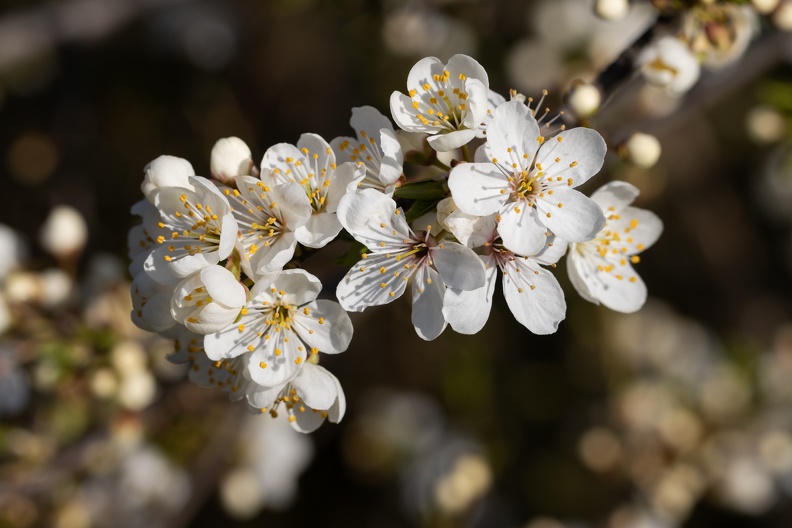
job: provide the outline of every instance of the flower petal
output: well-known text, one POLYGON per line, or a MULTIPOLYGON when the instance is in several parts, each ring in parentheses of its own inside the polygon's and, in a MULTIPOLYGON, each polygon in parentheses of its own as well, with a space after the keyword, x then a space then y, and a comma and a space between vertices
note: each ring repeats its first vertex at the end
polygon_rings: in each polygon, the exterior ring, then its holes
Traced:
POLYGON ((301 398, 310 408, 320 410, 326 410, 330 408, 337 399, 336 380, 332 374, 321 366, 306 362, 299 374, 291 383, 292 387, 297 390, 301 398))
POLYGON ((650 211, 633 207, 627 207, 621 211, 617 219, 608 220, 607 230, 620 234, 620 242, 611 243, 611 247, 618 250, 627 255, 633 255, 639 253, 653 245, 662 233, 663 229, 663 224, 659 217, 650 211))
POLYGON ((396 124, 403 130, 410 132, 419 132, 433 134, 442 129, 440 125, 423 124, 417 117, 420 111, 412 107, 412 98, 397 91, 393 91, 390 100, 390 105, 392 116, 396 124))
POLYGON ((400 178, 403 172, 403 152, 395 133, 392 129, 382 128, 380 131, 380 144, 382 152, 382 157, 379 176, 382 183, 388 185, 393 183, 400 178))
POLYGON ((484 286, 485 281, 484 268, 480 258, 469 248, 453 242, 445 242, 430 250, 431 259, 434 266, 440 274, 446 286, 462 290, 473 290, 484 286))
POLYGON ((306 224, 296 229, 295 234, 296 240, 305 246, 313 248, 319 248, 323 247, 333 240, 338 235, 342 228, 342 226, 336 215, 328 212, 322 212, 313 214, 306 224))
POLYGON ((337 287, 336 295, 341 305, 345 310, 359 312, 370 306, 375 306, 389 303, 398 298, 405 292, 407 280, 413 271, 404 269, 405 262, 401 262, 383 255, 375 254, 361 260, 346 274, 337 287))
POLYGON ((476 137, 476 129, 464 129, 447 132, 442 132, 427 138, 429 145, 435 150, 439 152, 447 152, 465 145, 471 141, 476 137))
POLYGON ((559 323, 565 318, 566 308, 563 291, 552 273, 536 265, 532 270, 527 267, 519 273, 504 273, 503 282, 503 292, 507 303, 515 319, 532 332, 539 335, 551 334, 557 331, 559 323))
POLYGON ((545 246, 548 234, 547 228, 540 222, 539 217, 535 208, 526 206, 519 207, 513 202, 506 205, 501 212, 498 227, 498 231, 506 248, 519 255, 529 256, 538 253, 545 246))
POLYGON ((447 324, 443 316, 443 299, 446 289, 441 276, 438 272, 427 266, 420 266, 416 273, 412 288, 413 299, 411 320, 419 337, 425 340, 430 341, 438 337, 443 331, 447 324))
POLYGON ((485 325, 490 314, 497 275, 497 266, 491 266, 485 270, 485 285, 478 289, 467 291, 447 288, 443 302, 443 317, 451 326, 453 330, 459 333, 469 335, 478 333, 485 325))
POLYGON ((536 201, 540 219, 554 234, 570 242, 581 242, 593 239, 605 225, 605 218, 599 206, 589 198, 574 189, 564 188, 554 189, 552 196, 546 193, 544 198, 536 201))
POLYGON ((346 311, 336 302, 328 300, 318 300, 306 305, 293 316, 293 325, 296 332, 309 347, 316 348, 323 353, 339 353, 347 350, 353 335, 353 328, 351 320, 346 311))
POLYGON ((598 305, 600 303, 589 285, 593 282, 593 277, 596 271, 593 263, 580 254, 577 250, 575 244, 571 244, 567 260, 567 270, 570 281, 575 289, 581 297, 590 302, 598 305))
POLYGON ((631 184, 623 181, 612 181, 602 186, 591 195, 591 199, 600 206, 606 216, 614 213, 618 214, 635 200, 639 194, 639 190, 631 184))
POLYGON ((541 134, 539 127, 529 108, 524 104, 518 101, 509 101, 496 108, 493 118, 487 129, 486 151, 490 160, 500 164, 512 171, 512 163, 517 163, 522 170, 528 170, 540 145, 537 139, 541 134))
POLYGON ((454 168, 449 174, 448 185, 455 203, 459 209, 468 214, 478 216, 484 216, 495 213, 508 201, 510 193, 508 178, 492 163, 463 163, 454 168))
POLYGON ((253 382, 263 386, 270 387, 282 385, 292 380, 301 370, 304 364, 307 354, 305 347, 297 335, 290 331, 284 329, 280 332, 275 333, 269 341, 264 341, 247 356, 248 372, 253 382))
POLYGON ((579 127, 563 131, 547 141, 541 146, 537 155, 536 162, 542 166, 542 170, 548 177, 561 178, 561 181, 556 180, 558 186, 576 187, 586 182, 601 170, 607 151, 607 146, 601 135, 595 130, 582 127, 579 127), (568 185, 571 178, 572 184, 568 185))

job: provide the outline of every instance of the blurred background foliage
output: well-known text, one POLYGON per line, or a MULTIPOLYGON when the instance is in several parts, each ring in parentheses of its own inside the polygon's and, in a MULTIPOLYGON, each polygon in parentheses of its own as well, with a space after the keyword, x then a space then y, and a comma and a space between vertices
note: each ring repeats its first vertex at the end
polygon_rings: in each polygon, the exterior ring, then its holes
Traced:
MULTIPOLYGON (((584 302, 569 286, 563 264, 556 271, 567 295, 568 315, 555 336, 535 337, 514 321, 500 298, 484 331, 472 337, 447 331, 434 342, 423 342, 411 332, 406 300, 353 315, 356 333, 349 351, 329 361, 347 394, 350 410, 341 425, 326 425, 309 438, 295 435, 268 417, 251 416, 220 394, 184 382, 185 372, 164 360, 172 345, 132 327, 125 258, 131 205, 139 199, 143 165, 163 153, 190 159, 198 174, 208 174, 210 148, 219 137, 239 136, 260 156, 270 146, 314 131, 328 140, 348 133, 351 107, 371 104, 387 114, 390 92, 403 89, 410 66, 426 55, 472 54, 488 71, 492 90, 532 95, 549 88, 554 109, 573 78, 591 79, 652 22, 652 8, 637 1, 619 23, 596 20, 588 0, 231 0, 66 0, 49 2, 5 0, 0 9, 0 222, 12 227, 26 249, 0 280, 10 322, 0 340, 0 526, 212 526, 531 527, 792 527, 792 266, 792 38, 761 20, 762 32, 737 65, 707 74, 685 98, 674 100, 632 78, 591 122, 614 148, 635 129, 654 133, 664 146, 660 164, 648 170, 629 166, 613 155, 585 191, 617 178, 641 188, 639 206, 655 211, 665 222, 665 234, 638 267, 652 298, 638 314, 622 315, 584 302), (54 206, 76 208, 88 228, 86 241, 61 252, 41 243, 39 234, 54 206)), ((346 269, 331 263, 334 256, 321 252, 305 264, 330 294, 346 269)))

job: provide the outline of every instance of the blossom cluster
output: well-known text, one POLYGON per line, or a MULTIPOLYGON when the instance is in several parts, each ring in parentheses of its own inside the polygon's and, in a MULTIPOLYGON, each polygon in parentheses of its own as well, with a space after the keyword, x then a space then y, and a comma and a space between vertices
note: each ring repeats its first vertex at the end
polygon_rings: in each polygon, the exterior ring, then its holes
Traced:
POLYGON ((446 64, 433 56, 419 61, 408 74, 406 93, 393 92, 389 105, 398 133, 388 118, 372 107, 353 108, 351 122, 355 137, 339 137, 329 142, 315 134, 303 134, 295 145, 283 143, 268 148, 257 167, 247 144, 236 138, 221 139, 211 153, 211 178, 197 177, 189 161, 163 155, 146 166, 142 190, 145 196, 131 211, 143 220, 129 234, 134 310, 131 317, 140 327, 175 340, 177 352, 170 359, 191 364, 190 378, 198 384, 220 387, 255 410, 275 414, 283 406, 297 431, 313 431, 326 418, 335 423, 344 416, 345 398, 337 379, 319 364, 319 353, 335 354, 347 350, 354 330, 348 313, 390 303, 410 290, 413 326, 421 339, 434 340, 450 325, 457 332, 470 335, 481 330, 489 318, 499 269, 505 301, 518 322, 535 334, 553 334, 567 313, 564 293, 552 270, 566 253, 570 281, 583 298, 621 312, 635 312, 646 302, 646 287, 632 267, 661 234, 663 224, 653 213, 631 206, 639 191, 626 182, 610 182, 588 197, 576 189, 601 171, 608 145, 596 130, 582 127, 568 129, 539 111, 541 103, 512 92, 509 100, 491 90, 485 68, 467 55, 454 55, 446 64), (352 241, 347 261, 356 262, 337 285, 335 301, 317 298, 323 288, 318 278, 300 268, 302 255, 324 247, 340 236, 352 241), (405 160, 442 169, 433 179, 415 181, 405 176, 405 160))

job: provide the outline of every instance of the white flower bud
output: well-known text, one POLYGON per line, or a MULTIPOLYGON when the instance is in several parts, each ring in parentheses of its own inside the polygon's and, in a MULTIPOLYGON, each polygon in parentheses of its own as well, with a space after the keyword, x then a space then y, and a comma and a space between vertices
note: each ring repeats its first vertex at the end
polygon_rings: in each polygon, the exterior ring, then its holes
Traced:
POLYGON ((595 6, 595 11, 596 15, 605 20, 618 20, 624 17, 629 12, 630 5, 628 0, 597 0, 595 6))
POLYGON ((8 301, 12 303, 25 303, 36 302, 40 299, 41 291, 40 283, 36 275, 29 272, 18 271, 10 273, 5 281, 5 294, 8 301))
POLYGON ((602 101, 602 97, 600 91, 596 86, 586 83, 578 83, 571 88, 568 94, 566 103, 569 109, 579 118, 586 118, 596 114, 599 110, 602 101))
POLYGON ((57 206, 51 212, 41 229, 39 235, 41 245, 49 252, 58 257, 70 256, 81 251, 87 242, 88 232, 87 226, 83 217, 77 210, 69 206, 57 206))
POLYGON ((778 111, 771 107, 763 106, 759 106, 752 109, 747 116, 746 124, 749 135, 757 144, 770 144, 783 140, 786 134, 787 124, 785 119, 778 111))
POLYGON ((116 393, 118 386, 118 381, 112 370, 107 368, 100 368, 95 371, 91 377, 89 383, 92 393, 100 398, 108 398, 112 396, 116 393))
POLYGON ((152 403, 156 395, 156 383, 152 375, 147 371, 143 370, 135 371, 123 376, 118 391, 117 395, 119 403, 126 408, 134 411, 138 411, 143 409, 152 403))
POLYGON ((647 169, 655 165, 659 159, 662 151, 661 144, 657 138, 648 134, 636 132, 620 147, 619 151, 623 159, 630 163, 642 168, 647 169))
POLYGON ((784 31, 792 31, 792 2, 789 1, 785 1, 778 6, 772 17, 772 20, 776 27, 784 31))
POLYGON ((231 184, 236 176, 251 175, 251 170, 253 167, 253 163, 251 151, 244 141, 236 137, 229 137, 218 140, 215 144, 211 152, 210 165, 212 176, 225 183, 231 184))
POLYGON ((763 14, 768 14, 772 12, 779 4, 779 0, 752 0, 753 7, 758 13, 763 14))
POLYGON ((11 325, 13 320, 10 311, 6 302, 4 298, 0 295, 0 335, 4 333, 11 325))
POLYGON ((141 190, 148 200, 153 203, 153 196, 154 192, 161 188, 168 187, 180 187, 194 190, 194 186, 189 181, 189 176, 195 176, 195 171, 189 162, 184 159, 167 155, 163 155, 148 163, 144 169, 145 174, 143 183, 141 185, 141 190))
POLYGON ((13 229, 0 223, 0 280, 2 280, 6 275, 21 265, 22 261, 26 258, 27 249, 20 235, 13 229))
POLYGON ((41 291, 41 297, 40 301, 43 306, 49 308, 55 308, 65 303, 69 298, 73 291, 74 284, 69 274, 60 269, 55 268, 46 270, 39 274, 39 279, 41 291))
POLYGON ((678 95, 684 94, 696 83, 700 76, 700 66, 698 60, 684 43, 675 37, 671 36, 665 36, 654 42, 645 48, 638 57, 637 61, 642 73, 648 82, 663 87, 670 93, 678 95))

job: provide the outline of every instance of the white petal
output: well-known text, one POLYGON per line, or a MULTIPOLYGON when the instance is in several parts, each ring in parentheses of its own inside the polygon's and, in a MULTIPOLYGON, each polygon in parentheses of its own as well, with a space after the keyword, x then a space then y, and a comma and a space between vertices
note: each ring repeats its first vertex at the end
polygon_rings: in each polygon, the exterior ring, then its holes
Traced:
POLYGON ((471 141, 476 137, 476 129, 465 129, 448 132, 444 132, 428 137, 427 140, 432 148, 439 152, 447 152, 465 145, 471 141))
POLYGON ((494 116, 487 129, 487 139, 486 148, 490 160, 497 159, 497 163, 511 170, 512 163, 517 163, 520 168, 528 170, 539 147, 537 138, 541 135, 539 127, 529 108, 523 103, 516 101, 510 101, 499 106, 494 112, 494 116))
POLYGON ((285 232, 278 237, 268 246, 260 246, 256 253, 250 256, 250 265, 256 274, 267 274, 281 270, 293 257, 297 242, 295 234, 290 232, 285 232))
POLYGON ((306 224, 298 228, 295 232, 295 236, 298 241, 305 246, 313 248, 319 248, 323 247, 333 240, 343 228, 336 214, 332 214, 328 212, 322 212, 320 213, 314 213, 306 224))
POLYGON ((544 248, 538 253, 531 257, 542 265, 551 265, 557 263, 560 258, 566 253, 569 243, 565 240, 553 235, 547 237, 547 242, 544 248))
POLYGON ((300 406, 296 406, 296 408, 289 409, 288 411, 290 419, 289 422, 293 429, 301 433, 311 433, 321 426, 325 419, 321 411, 315 411, 306 407, 304 411, 300 413, 300 406))
POLYGON ((348 347, 353 335, 353 327, 350 317, 342 307, 337 302, 326 300, 318 300, 304 306, 293 317, 295 331, 309 347, 316 348, 321 352, 328 353, 337 353, 345 351, 348 347))
POLYGON ((363 140, 368 141, 368 138, 374 138, 376 142, 379 138, 379 131, 384 128, 393 131, 393 126, 388 118, 372 106, 364 106, 352 108, 352 116, 349 123, 356 132, 357 136, 363 140))
POLYGON ((659 217, 650 211, 633 207, 627 207, 620 212, 618 219, 609 220, 607 230, 620 233, 620 243, 611 243, 611 247, 621 251, 622 247, 626 248, 624 254, 631 255, 639 253, 653 245, 662 233, 663 229, 663 224, 659 217))
POLYGON ((280 386, 291 380, 299 373, 305 362, 307 353, 304 346, 295 333, 283 329, 267 342, 262 342, 247 357, 248 371, 252 380, 256 383, 268 387, 280 386), (281 351, 280 356, 274 351, 281 351))
POLYGON ((518 273, 513 271, 503 276, 503 293, 509 307, 516 319, 533 333, 541 335, 555 333, 559 324, 565 317, 566 305, 562 289, 553 275, 543 268, 536 266, 533 270, 527 266, 518 273))
POLYGON ((220 237, 220 241, 218 245, 218 260, 224 260, 229 256, 233 250, 237 239, 238 229, 238 225, 232 213, 230 211, 222 216, 222 224, 220 237))
POLYGON ((463 163, 454 168, 449 174, 448 185, 455 203, 459 209, 468 214, 478 216, 484 216, 495 213, 508 201, 510 193, 508 179, 493 163, 463 163))
POLYGON ((345 310, 359 312, 370 306, 375 306, 389 303, 398 298, 403 294, 406 287, 407 280, 412 272, 403 268, 406 261, 401 262, 385 256, 375 254, 361 260, 346 274, 337 287, 336 295, 341 305, 345 310))
POLYGON ((536 209, 525 205, 519 206, 514 203, 510 203, 501 211, 498 231, 506 248, 519 255, 529 256, 538 253, 545 246, 547 238, 547 229, 539 219, 536 209))
POLYGON ((427 266, 421 266, 416 273, 412 288, 413 295, 411 320, 419 337, 428 341, 435 339, 442 333, 447 324, 443 316, 443 299, 445 292, 445 286, 439 273, 427 266))
POLYGON ((576 262, 576 270, 580 277, 587 287, 591 297, 595 298, 605 306, 613 310, 624 313, 632 313, 638 310, 645 304, 647 296, 647 289, 644 283, 629 263, 618 266, 611 272, 599 270, 591 259, 581 259, 576 262))
POLYGON ((589 198, 576 190, 568 188, 557 188, 552 195, 546 193, 544 198, 537 200, 536 204, 539 214, 539 219, 556 235, 570 242, 581 242, 593 239, 605 225, 605 218, 599 206, 589 198))
POLYGON ((479 137, 479 128, 486 117, 489 105, 488 98, 489 92, 487 86, 477 79, 468 78, 465 83, 465 91, 468 95, 466 102, 468 106, 468 112, 464 119, 463 123, 466 128, 474 130, 474 136, 479 137))
MULTIPOLYGON (((314 301, 321 290, 321 283, 318 278, 304 270, 300 269, 289 269, 280 273, 278 277, 271 285, 269 289, 274 289, 284 294, 278 294, 282 303, 292 305, 299 306, 314 301)), ((251 291, 251 297, 257 299, 261 293, 264 293, 257 283, 251 291)))
POLYGON ((362 178, 365 174, 365 169, 357 166, 358 165, 349 161, 338 166, 335 170, 331 178, 329 187, 326 195, 325 210, 331 213, 335 213, 341 199, 347 192, 350 183, 354 180, 362 178))
POLYGON ((595 268, 590 261, 577 252, 576 244, 572 244, 567 259, 567 270, 570 281, 578 294, 586 300, 595 304, 601 304, 588 285, 593 282, 593 276, 595 272, 595 268))
POLYGON ((450 232, 465 246, 471 248, 481 247, 485 242, 491 241, 496 230, 496 215, 480 216, 469 215, 458 209, 453 199, 448 197, 437 204, 437 220, 444 229, 450 232))
POLYGON ((448 288, 444 296, 443 305, 443 315, 446 320, 456 332, 469 335, 478 333, 487 322, 491 309, 497 274, 497 266, 491 266, 485 270, 485 285, 475 290, 467 291, 448 288))
POLYGON ((242 307, 246 302, 246 292, 244 286, 237 281, 233 273, 225 268, 215 265, 202 269, 200 275, 200 281, 206 288, 208 294, 213 300, 224 304, 229 307, 242 307))
POLYGON ((488 88, 489 84, 488 76, 485 69, 475 59, 463 54, 458 54, 451 57, 447 63, 446 68, 449 72, 451 80, 459 79, 460 73, 469 78, 476 79, 481 82, 484 86, 488 88))
POLYGON ((254 408, 259 409, 266 409, 266 411, 272 410, 275 402, 283 389, 283 386, 273 387, 264 387, 254 384, 249 384, 246 395, 249 405, 254 408))
POLYGON ((237 323, 231 324, 220 332, 209 334, 204 337, 204 347, 206 354, 212 361, 216 361, 233 358, 249 352, 248 346, 257 347, 261 340, 252 329, 255 325, 259 316, 250 315, 242 316, 237 323), (245 331, 239 331, 239 326, 245 327, 245 331))
POLYGON ((474 290, 485 285, 484 267, 480 258, 469 248, 453 242, 445 242, 436 247, 431 249, 431 259, 434 266, 440 274, 446 286, 462 290, 474 290))
POLYGON ((261 163, 262 175, 261 173, 262 180, 271 180, 266 183, 287 183, 294 180, 290 175, 286 175, 287 171, 291 171, 291 164, 286 162, 286 159, 298 160, 302 158, 303 156, 299 149, 293 145, 285 143, 280 143, 271 147, 266 151, 261 163), (269 178, 264 175, 270 174, 269 178))
POLYGON ((339 423, 342 418, 344 417, 346 408, 346 400, 344 392, 338 379, 334 377, 334 380, 336 384, 336 389, 337 399, 328 411, 328 420, 332 423, 339 423))
POLYGON ((330 143, 330 145, 334 152, 338 163, 343 163, 351 161, 351 155, 353 148, 348 148, 342 149, 341 145, 348 145, 352 146, 357 145, 358 141, 356 138, 340 136, 333 139, 330 143))
POLYGON ((337 398, 336 381, 335 376, 319 365, 315 365, 310 362, 306 362, 299 374, 292 382, 292 387, 297 390, 301 398, 310 408, 320 410, 327 410, 334 404, 337 398))
POLYGON ((586 182, 601 170, 607 151, 607 146, 601 135, 593 129, 580 127, 563 131, 545 142, 539 150, 536 161, 541 165, 545 174, 550 177, 563 179, 558 185, 568 186, 568 179, 572 179, 572 187, 576 187, 586 182))
POLYGON ((208 304, 201 309, 196 311, 191 315, 197 322, 191 322, 190 317, 186 318, 183 324, 191 331, 197 334, 205 335, 221 331, 225 329, 235 321, 239 314, 241 307, 229 307, 221 305, 220 303, 213 302, 208 304))
POLYGON ((277 208, 278 216, 281 220, 283 224, 293 231, 300 226, 305 224, 311 216, 312 212, 311 206, 304 189, 298 184, 294 182, 290 182, 286 184, 272 186, 270 193, 271 201, 277 203, 277 208))
POLYGON ((318 167, 328 167, 332 164, 336 163, 335 155, 327 142, 322 137, 317 134, 311 133, 304 133, 300 138, 296 145, 305 158, 309 158, 313 162, 313 156, 316 155, 315 162, 318 167), (309 154, 304 154, 303 149, 307 149, 309 154))
POLYGON ((388 185, 394 183, 403 174, 403 153, 399 142, 393 130, 391 129, 382 128, 380 131, 380 143, 383 155, 380 168, 380 181, 384 184, 388 185))
POLYGON ((349 193, 341 201, 337 214, 339 220, 345 229, 357 240, 372 250, 379 249, 382 241, 388 246, 404 247, 404 239, 412 237, 411 233, 402 213, 397 214, 396 204, 393 199, 374 189, 365 189, 361 191, 349 193))
POLYGON ((440 130, 441 126, 424 125, 416 116, 421 112, 412 107, 412 99, 408 96, 396 91, 392 93, 390 100, 390 106, 393 119, 400 128, 408 132, 419 132, 433 134, 440 130))
POLYGON ((639 190, 631 184, 623 181, 612 181, 602 186, 591 195, 591 199, 600 206, 606 216, 615 213, 619 213, 636 199, 639 194, 639 190))

